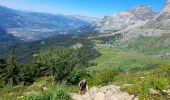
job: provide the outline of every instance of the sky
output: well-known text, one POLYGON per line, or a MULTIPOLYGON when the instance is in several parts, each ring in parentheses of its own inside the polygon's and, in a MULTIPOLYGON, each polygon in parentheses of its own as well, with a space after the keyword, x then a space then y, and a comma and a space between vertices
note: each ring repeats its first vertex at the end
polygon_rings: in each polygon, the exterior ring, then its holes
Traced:
POLYGON ((114 13, 116 13, 125 10, 130 9, 134 7, 139 5, 143 5, 147 6, 149 5, 152 7, 153 11, 158 12, 161 10, 166 2, 166 0, 0 0, 0 5, 1 5, 19 10, 27 11, 42 12, 56 14, 75 15, 80 15, 87 16, 98 17, 102 16, 111 15, 114 13))

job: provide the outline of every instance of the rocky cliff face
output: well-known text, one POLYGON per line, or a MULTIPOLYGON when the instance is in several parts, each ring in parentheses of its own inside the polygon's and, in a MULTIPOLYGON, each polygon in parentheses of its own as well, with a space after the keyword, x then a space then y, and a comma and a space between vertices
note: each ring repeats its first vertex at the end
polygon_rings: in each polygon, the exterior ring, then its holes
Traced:
POLYGON ((98 29, 103 32, 105 33, 109 30, 108 34, 100 35, 100 37, 103 36, 108 37, 113 36, 116 34, 121 34, 123 38, 119 39, 119 43, 125 43, 125 44, 135 40, 141 36, 159 36, 163 34, 170 34, 170 0, 167 0, 167 1, 164 7, 161 12, 157 14, 153 12, 150 6, 146 7, 142 6, 136 7, 130 10, 124 11, 126 12, 121 12, 110 17, 103 18, 99 25, 101 25, 98 29), (104 22, 103 20, 104 18, 104 22))
POLYGON ((122 30, 123 29, 136 25, 144 23, 147 21, 151 20, 152 19, 156 16, 156 13, 152 11, 151 7, 149 5, 148 7, 142 6, 138 6, 132 9, 128 10, 118 13, 114 14, 111 16, 106 16, 102 18, 98 21, 97 20, 96 25, 99 31, 103 33, 110 33, 122 30))
POLYGON ((165 30, 169 30, 170 24, 170 0, 167 0, 167 1, 164 7, 160 13, 152 20, 148 22, 145 26, 145 28, 151 28, 165 30))
POLYGON ((167 0, 167 1, 164 7, 160 13, 156 15, 156 17, 149 21, 145 24, 138 27, 132 28, 132 29, 127 31, 123 39, 121 40, 129 41, 137 39, 138 37, 142 35, 147 36, 159 36, 163 34, 170 34, 170 28, 169 30, 170 26, 170 0, 167 0))
POLYGON ((167 2, 162 11, 163 12, 170 13, 170 0, 167 0, 167 2))

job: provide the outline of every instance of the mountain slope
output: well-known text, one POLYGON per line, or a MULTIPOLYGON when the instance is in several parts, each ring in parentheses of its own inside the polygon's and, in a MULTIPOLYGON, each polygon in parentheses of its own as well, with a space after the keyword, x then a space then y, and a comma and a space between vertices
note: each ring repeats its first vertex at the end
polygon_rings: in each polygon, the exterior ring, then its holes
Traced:
POLYGON ((163 30, 169 30, 170 24, 170 0, 168 0, 161 12, 160 12, 156 18, 151 21, 147 23, 146 27, 151 28, 155 28, 163 30))
MULTIPOLYGON (((16 56, 20 61, 26 63, 24 62, 29 62, 32 58, 32 56, 42 50, 46 50, 46 49, 51 47, 53 46, 57 46, 70 47, 78 43, 81 44, 83 44, 91 49, 92 49, 92 44, 90 40, 90 38, 89 40, 85 34, 74 35, 70 34, 65 35, 61 34, 62 35, 58 35, 44 39, 30 42, 21 42, 10 45, 4 44, 3 43, 0 47, 0 58, 6 58, 8 57, 8 53, 13 49, 15 49, 15 54, 16 56)), ((89 56, 94 54, 89 52, 88 51, 89 56)))
MULTIPOLYGON (((126 46, 130 43, 133 42, 134 44, 136 40, 142 36, 144 36, 148 37, 149 36, 161 38, 161 37, 164 33, 165 35, 170 34, 170 28, 169 30, 170 24, 170 0, 168 0, 161 12, 151 17, 148 16, 152 14, 147 13, 150 12, 149 8, 146 8, 149 10, 141 10, 141 8, 137 10, 133 10, 131 10, 135 12, 135 14, 139 15, 145 13, 146 18, 142 17, 143 18, 145 19, 141 20, 139 16, 138 18, 141 22, 138 21, 135 25, 130 24, 125 28, 119 30, 115 32, 112 32, 112 34, 108 34, 104 35, 101 36, 109 37, 114 36, 116 34, 120 34, 122 37, 118 40, 120 45, 121 44, 123 45, 121 46, 126 46), (137 14, 137 12, 135 11, 139 11, 139 14, 137 14), (146 19, 148 20, 145 20, 146 19)), ((116 27, 119 25, 112 23, 110 26, 112 25, 116 27)), ((147 41, 144 42, 147 44, 147 41)), ((125 20, 125 24, 126 26, 126 22, 125 20)), ((129 19, 128 16, 127 19, 129 19)))
POLYGON ((162 34, 170 34, 170 28, 169 30, 170 24, 170 0, 168 0, 166 4, 162 10, 154 19, 149 21, 145 24, 140 26, 127 31, 126 32, 126 33, 123 39, 121 40, 125 42, 137 39, 139 37, 142 35, 143 36, 156 36, 161 37, 162 34))
MULTIPOLYGON (((93 36, 92 38, 97 40, 98 41, 102 41, 103 45, 114 47, 118 47, 125 48, 129 49, 133 51, 136 51, 148 54, 152 54, 163 57, 168 56, 169 58, 170 54, 169 55, 170 47, 170 28, 170 0, 168 0, 166 4, 162 10, 157 14, 152 17, 152 18, 146 15, 146 18, 142 17, 143 18, 138 17, 137 19, 138 19, 136 23, 134 25, 129 23, 130 24, 125 27, 119 27, 119 25, 126 25, 126 20, 123 24, 123 21, 119 23, 114 23, 115 22, 119 19, 122 20, 122 18, 119 18, 120 16, 116 19, 112 19, 113 23, 112 22, 111 24, 110 17, 105 21, 108 22, 103 24, 99 29, 99 30, 104 28, 103 27, 109 28, 108 29, 108 34, 103 34, 95 36, 95 39, 93 36), (119 30, 114 30, 114 29, 118 29, 119 30), (139 19, 140 21, 140 22, 138 21, 139 19), (113 31, 112 29, 113 27, 113 31)), ((139 14, 143 14, 141 12, 145 13, 145 12, 149 12, 152 10, 142 10, 137 7, 139 9, 137 10, 128 10, 132 12, 136 12, 134 13, 138 15, 137 12, 140 12, 139 14)), ((126 16, 128 21, 128 18, 130 21, 130 17, 126 16)), ((105 29, 103 32, 105 32, 107 33, 105 29)), ((149 9, 148 6, 147 9, 149 9)), ((125 16, 124 19, 126 19, 125 16)))
POLYGON ((165 12, 170 13, 170 0, 167 0, 167 2, 162 11, 163 12, 165 12))
POLYGON ((164 35, 156 36, 141 36, 137 39, 129 44, 127 47, 128 48, 134 51, 136 51, 148 54, 152 54, 157 55, 162 57, 169 56, 170 56, 170 34, 162 34, 164 35))
POLYGON ((114 14, 111 16, 106 16, 104 17, 96 23, 97 29, 98 30, 102 33, 109 33, 116 32, 122 30, 131 26, 137 25, 148 21, 152 19, 156 16, 156 13, 152 11, 151 7, 149 5, 148 7, 142 6, 138 6, 132 9, 128 10, 115 14, 114 14))
POLYGON ((12 35, 7 33, 6 34, 6 30, 0 27, 0 43, 15 43, 21 41, 12 35))
MULTIPOLYGON (((57 15, 47 14, 41 13, 23 12, 0 6, 0 25, 8 31, 8 33, 10 33, 19 38, 27 41, 32 40, 36 40, 41 39, 58 34, 65 34, 72 33, 76 33, 78 32, 78 28, 84 26, 90 26, 91 25, 89 21, 85 20, 81 17, 82 18, 73 17, 75 16, 57 15)), ((86 18, 87 20, 87 17, 86 18)))

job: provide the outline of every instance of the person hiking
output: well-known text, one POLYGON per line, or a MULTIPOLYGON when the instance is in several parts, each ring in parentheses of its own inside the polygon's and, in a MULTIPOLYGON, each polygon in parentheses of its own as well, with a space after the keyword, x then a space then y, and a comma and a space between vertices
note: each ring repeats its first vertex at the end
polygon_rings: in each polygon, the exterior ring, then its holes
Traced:
POLYGON ((83 95, 81 94, 85 94, 86 91, 88 91, 87 81, 85 79, 81 81, 80 81, 78 85, 79 89, 79 94, 83 95))

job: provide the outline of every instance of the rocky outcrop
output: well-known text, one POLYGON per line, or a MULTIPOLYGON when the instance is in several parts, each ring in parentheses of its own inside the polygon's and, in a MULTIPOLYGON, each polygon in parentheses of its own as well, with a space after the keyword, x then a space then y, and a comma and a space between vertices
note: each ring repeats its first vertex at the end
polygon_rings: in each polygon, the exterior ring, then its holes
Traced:
POLYGON ((144 27, 147 28, 151 28, 165 30, 169 30, 170 24, 170 0, 167 0, 167 2, 161 12, 152 20, 147 23, 144 27))
POLYGON ((152 11, 152 10, 150 6, 147 7, 143 6, 138 6, 132 9, 128 10, 118 13, 114 14, 111 16, 106 16, 102 18, 98 21, 96 22, 97 30, 98 30, 102 33, 110 33, 119 31, 132 26, 137 26, 139 23, 139 25, 146 21, 148 21, 152 19, 156 16, 156 13, 152 11))
MULTIPOLYGON (((153 12, 152 11, 150 6, 146 7, 142 6, 137 7, 133 9, 113 15, 110 21, 106 20, 109 22, 103 24, 100 29, 105 29, 109 30, 113 29, 117 29, 117 31, 113 31, 107 34, 101 35, 107 37, 108 35, 108 37, 112 35, 112 36, 116 34, 121 34, 122 36, 123 37, 118 40, 120 44, 127 44, 131 42, 136 40, 138 37, 143 36, 159 36, 163 34, 169 34, 170 32, 170 0, 167 0, 167 2, 164 7, 160 13, 156 14, 153 12), (111 23, 112 22, 114 23, 111 23), (122 27, 119 27, 120 26, 122 27)), ((105 32, 107 31, 102 31, 105 32)))
POLYGON ((162 11, 164 13, 170 13, 170 0, 167 0, 167 2, 162 11))
POLYGON ((109 86, 105 86, 100 88, 94 87, 90 89, 87 93, 83 95, 76 94, 72 93, 74 94, 71 94, 71 97, 75 100, 138 100, 138 98, 132 95, 129 95, 128 93, 120 91, 120 87, 113 85, 107 85, 109 86))
POLYGON ((170 32, 170 28, 169 30, 170 26, 170 0, 167 0, 167 3, 166 4, 160 13, 154 18, 152 18, 154 19, 147 22, 147 23, 138 27, 133 28, 127 31, 126 32, 126 33, 121 41, 125 42, 130 41, 132 41, 136 39, 140 36, 142 35, 143 36, 159 36, 163 34, 169 34, 170 32))

